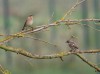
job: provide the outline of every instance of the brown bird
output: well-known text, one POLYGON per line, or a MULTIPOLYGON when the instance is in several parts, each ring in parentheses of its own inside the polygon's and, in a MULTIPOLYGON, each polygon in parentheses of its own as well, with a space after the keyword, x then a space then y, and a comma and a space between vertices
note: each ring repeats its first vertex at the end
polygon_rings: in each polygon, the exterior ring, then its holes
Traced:
POLYGON ((33 15, 29 15, 26 20, 22 29, 23 30, 25 30, 26 27, 31 27, 33 31, 33 27, 30 26, 33 24, 33 15))
POLYGON ((70 40, 67 40, 66 43, 68 43, 68 44, 71 49, 71 51, 75 51, 75 50, 79 49, 77 45, 74 41, 70 40))

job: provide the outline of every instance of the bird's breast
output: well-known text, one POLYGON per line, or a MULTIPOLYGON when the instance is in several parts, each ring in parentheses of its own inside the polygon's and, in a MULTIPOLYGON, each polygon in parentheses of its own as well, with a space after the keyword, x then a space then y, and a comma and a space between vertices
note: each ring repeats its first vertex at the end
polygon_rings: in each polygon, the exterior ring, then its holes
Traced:
POLYGON ((33 20, 31 19, 27 21, 27 25, 32 25, 33 24, 33 20))

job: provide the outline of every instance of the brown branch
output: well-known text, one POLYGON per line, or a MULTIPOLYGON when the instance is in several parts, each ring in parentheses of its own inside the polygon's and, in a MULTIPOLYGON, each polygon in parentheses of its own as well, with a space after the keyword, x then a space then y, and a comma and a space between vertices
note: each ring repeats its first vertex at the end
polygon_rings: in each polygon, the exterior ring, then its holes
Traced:
POLYGON ((71 7, 68 12, 65 14, 61 20, 64 20, 66 16, 71 14, 76 7, 80 4, 86 0, 81 0, 83 1, 77 1, 75 5, 73 7, 72 5, 72 9, 71 7))
POLYGON ((67 56, 73 54, 77 55, 77 56, 85 62, 92 67, 96 69, 96 71, 100 71, 100 68, 92 63, 90 62, 79 54, 86 53, 99 53, 100 52, 99 48, 98 50, 92 50, 78 51, 73 52, 69 51, 66 51, 54 54, 47 55, 43 55, 33 54, 23 49, 19 48, 14 48, 9 46, 1 45, 0 44, 0 48, 4 50, 12 52, 23 55, 24 56, 35 59, 48 59, 59 58, 65 56, 67 56))
POLYGON ((2 66, 0 64, 0 70, 2 74, 4 73, 4 70, 2 66))
POLYGON ((92 50, 78 51, 74 52, 66 51, 54 54, 47 55, 43 55, 33 54, 23 49, 19 48, 14 48, 10 46, 2 45, 0 45, 0 48, 6 51, 14 52, 15 53, 20 54, 27 57, 37 59, 50 59, 57 58, 70 55, 70 54, 81 53, 79 54, 86 53, 99 53, 100 52, 99 48, 98 50, 92 50))
POLYGON ((57 45, 49 42, 35 37, 29 36, 22 36, 25 38, 33 39, 34 40, 42 42, 46 44, 48 44, 60 49, 61 51, 61 48, 57 45))
POLYGON ((89 18, 91 19, 85 19, 73 20, 62 20, 58 22, 88 22, 92 21, 95 22, 93 21, 97 22, 100 21, 100 19, 93 19, 89 18))
POLYGON ((23 49, 19 48, 14 48, 9 46, 1 45, 0 44, 0 48, 6 51, 14 52, 15 53, 20 54, 27 57, 37 59, 47 59, 58 58, 66 55, 66 56, 72 53, 69 52, 67 53, 62 52, 64 53, 55 54, 49 55, 39 55, 33 54, 23 49))
POLYGON ((96 71, 100 72, 100 68, 96 65, 90 62, 84 57, 77 53, 74 55, 76 55, 86 63, 90 66, 94 68, 95 70, 96 68, 96 71))
POLYGON ((0 70, 2 74, 11 74, 8 70, 4 69, 0 64, 0 70))

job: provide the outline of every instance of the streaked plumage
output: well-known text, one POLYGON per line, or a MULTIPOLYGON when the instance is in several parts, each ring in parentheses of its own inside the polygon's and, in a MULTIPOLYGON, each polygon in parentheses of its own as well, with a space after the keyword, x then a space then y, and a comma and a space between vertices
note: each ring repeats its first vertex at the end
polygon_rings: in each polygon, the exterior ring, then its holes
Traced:
POLYGON ((67 40, 66 43, 68 43, 69 47, 73 50, 79 49, 78 48, 77 44, 73 41, 71 40, 67 40))

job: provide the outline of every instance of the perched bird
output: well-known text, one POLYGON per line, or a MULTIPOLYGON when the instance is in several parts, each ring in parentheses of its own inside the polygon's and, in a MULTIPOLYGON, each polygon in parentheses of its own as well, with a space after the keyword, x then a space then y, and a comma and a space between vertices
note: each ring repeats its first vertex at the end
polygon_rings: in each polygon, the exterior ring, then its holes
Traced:
POLYGON ((71 51, 75 51, 75 50, 79 49, 77 45, 74 41, 70 40, 67 40, 66 43, 68 43, 68 44, 71 49, 71 51))
POLYGON ((33 27, 30 26, 33 24, 33 15, 29 15, 26 20, 22 29, 23 30, 25 30, 26 27, 31 27, 33 31, 33 27))

